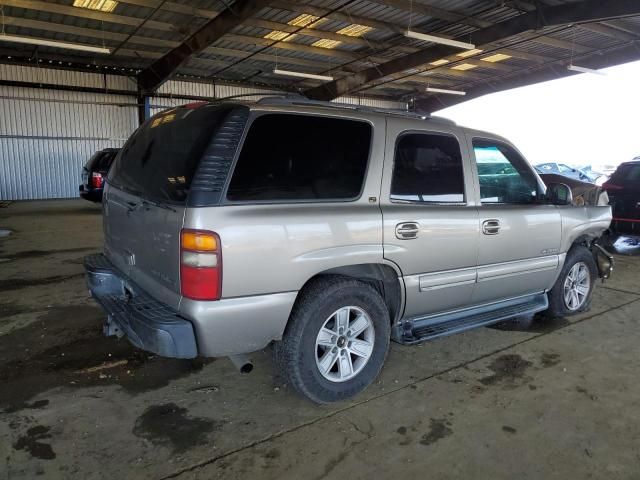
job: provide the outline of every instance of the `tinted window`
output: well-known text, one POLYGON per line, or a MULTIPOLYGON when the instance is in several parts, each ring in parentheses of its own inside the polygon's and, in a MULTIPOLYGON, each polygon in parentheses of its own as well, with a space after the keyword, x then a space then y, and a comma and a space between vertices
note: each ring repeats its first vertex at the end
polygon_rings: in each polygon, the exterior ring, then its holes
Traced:
POLYGON ((91 165, 93 169, 103 171, 108 171, 114 159, 117 154, 117 150, 108 150, 106 151, 100 151, 92 158, 93 162, 91 165))
POLYGON ((439 134, 406 134, 401 136, 397 143, 396 148, 391 189, 391 199, 398 200, 440 203, 464 202, 464 182, 462 160, 460 147, 456 138, 452 136, 439 134))
POLYGON ((640 164, 628 164, 630 163, 620 165, 611 177, 611 181, 621 183, 623 184, 628 183, 640 183, 640 164))
POLYGON ((146 198, 175 202, 185 201, 198 163, 212 137, 214 129, 221 123, 230 109, 226 107, 207 105, 197 108, 178 108, 157 115, 141 126, 126 143, 110 172, 109 182, 118 187, 146 198))
POLYGON ((268 114, 257 118, 251 126, 246 138, 228 189, 227 198, 232 201, 339 200, 357 198, 362 190, 371 141, 371 126, 365 122, 332 118, 287 114, 268 114))
POLYGON ((538 184, 535 176, 525 160, 510 146, 496 142, 480 139, 474 139, 473 143, 479 178, 481 199, 482 204, 495 203, 527 204, 535 202, 538 197, 538 184))

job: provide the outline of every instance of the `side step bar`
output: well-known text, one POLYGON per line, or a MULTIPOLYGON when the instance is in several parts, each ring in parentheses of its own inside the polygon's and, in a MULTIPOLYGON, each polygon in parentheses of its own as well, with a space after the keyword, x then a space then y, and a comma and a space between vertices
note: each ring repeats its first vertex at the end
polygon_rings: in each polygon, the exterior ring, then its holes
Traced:
POLYGON ((511 318, 533 314, 548 309, 548 299, 546 293, 517 299, 451 313, 437 315, 421 318, 403 321, 402 326, 394 332, 394 339, 404 344, 411 344, 418 343, 443 336, 461 332, 475 328, 494 324, 511 318))

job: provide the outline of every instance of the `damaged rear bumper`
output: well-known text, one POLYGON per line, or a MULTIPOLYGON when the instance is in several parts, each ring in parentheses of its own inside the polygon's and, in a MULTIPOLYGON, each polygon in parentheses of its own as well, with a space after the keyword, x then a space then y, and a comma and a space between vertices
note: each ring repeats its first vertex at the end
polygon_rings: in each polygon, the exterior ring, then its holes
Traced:
POLYGON ((177 311, 154 299, 130 281, 112 265, 103 254, 85 256, 84 264, 88 287, 93 297, 108 314, 104 329, 105 335, 125 336, 137 347, 165 357, 182 358, 193 358, 199 355, 193 325, 189 321, 181 317, 177 311))

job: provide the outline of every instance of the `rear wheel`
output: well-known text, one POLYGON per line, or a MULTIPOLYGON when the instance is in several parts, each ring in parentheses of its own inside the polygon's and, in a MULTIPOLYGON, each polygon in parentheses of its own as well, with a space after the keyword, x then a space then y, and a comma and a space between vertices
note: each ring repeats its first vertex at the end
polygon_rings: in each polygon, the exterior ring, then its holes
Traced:
POLYGON ((549 308, 547 313, 553 316, 565 316, 575 314, 587 310, 590 305, 595 283, 598 277, 597 266, 591 252, 585 246, 574 246, 568 253, 562 270, 553 288, 549 293, 549 308))
POLYGON ((366 388, 378 375, 386 357, 390 333, 389 313, 381 296, 372 286, 356 280, 340 277, 329 276, 315 280, 307 286, 296 303, 282 340, 275 345, 274 351, 276 364, 280 374, 300 393, 316 403, 328 403, 343 400, 353 396, 366 388))

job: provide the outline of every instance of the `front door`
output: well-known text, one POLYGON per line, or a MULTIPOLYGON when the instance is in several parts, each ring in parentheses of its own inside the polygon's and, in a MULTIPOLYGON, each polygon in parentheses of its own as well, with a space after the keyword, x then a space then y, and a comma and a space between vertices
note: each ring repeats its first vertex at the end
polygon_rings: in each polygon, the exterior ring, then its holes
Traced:
POLYGON ((385 258, 397 264, 402 273, 406 291, 405 318, 413 318, 464 307, 471 303, 476 279, 476 267, 478 251, 478 213, 474 202, 469 157, 463 132, 452 126, 426 121, 424 130, 415 130, 415 123, 405 125, 402 119, 388 118, 387 143, 380 203, 383 215, 383 241, 385 258))
POLYGON ((536 175, 523 157, 512 147, 504 142, 481 138, 473 138, 468 140, 473 150, 479 187, 479 230, 478 283, 473 295, 473 304, 480 304, 544 291, 552 285, 558 271, 561 240, 561 217, 557 207, 540 202, 542 188, 536 175))

